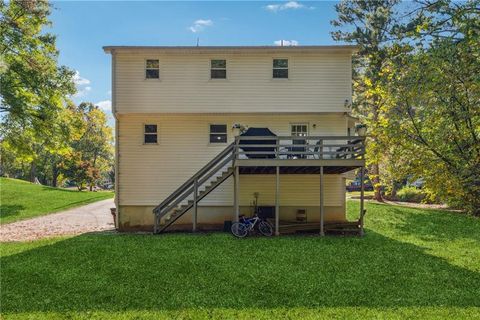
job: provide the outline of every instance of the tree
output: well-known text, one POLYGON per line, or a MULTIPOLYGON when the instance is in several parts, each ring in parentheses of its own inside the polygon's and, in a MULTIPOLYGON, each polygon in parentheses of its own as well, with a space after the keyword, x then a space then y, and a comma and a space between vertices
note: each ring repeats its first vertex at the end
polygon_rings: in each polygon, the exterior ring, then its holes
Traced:
POLYGON ((65 177, 69 179, 74 182, 80 192, 82 190, 88 185, 93 185, 100 177, 100 173, 98 169, 94 167, 91 161, 82 160, 82 154, 78 152, 74 152, 65 157, 60 167, 65 177))
POLYGON ((353 62, 354 99, 352 104, 354 111, 358 113, 364 123, 368 125, 369 135, 367 147, 367 163, 369 167, 369 175, 374 185, 376 200, 382 201, 380 174, 380 164, 384 155, 383 151, 387 145, 383 139, 382 114, 382 108, 385 101, 384 83, 388 81, 383 72, 384 66, 389 57, 389 51, 387 45, 391 40, 391 35, 394 31, 396 24, 393 13, 400 0, 353 1, 345 0, 335 6, 338 15, 337 19, 332 21, 332 25, 341 28, 331 34, 335 40, 359 45, 359 51, 353 62))
POLYGON ((31 180, 36 177, 36 163, 40 151, 49 153, 53 155, 63 155, 68 147, 68 136, 70 132, 66 117, 65 108, 69 95, 75 93, 75 87, 73 81, 74 72, 63 66, 58 66, 57 60, 58 54, 55 44, 55 37, 43 31, 43 27, 50 25, 48 18, 50 11, 50 6, 46 0, 28 1, 18 1, 0 2, 0 100, 2 148, 8 149, 15 154, 18 159, 30 162, 31 180))
POLYGON ((106 114, 92 103, 85 102, 76 107, 71 105, 69 109, 74 115, 74 121, 79 133, 78 137, 71 142, 72 153, 72 157, 63 163, 62 168, 66 176, 72 179, 82 179, 83 182, 87 181, 91 190, 101 177, 101 173, 107 176, 113 165, 113 136, 111 127, 108 126, 107 121, 106 114), (89 174, 83 176, 78 173, 82 171, 89 174))
POLYGON ((406 37, 415 40, 417 47, 411 53, 394 58, 387 69, 391 80, 385 88, 390 100, 385 109, 389 128, 386 132, 391 140, 400 148, 406 157, 414 160, 406 163, 409 171, 417 176, 425 178, 427 190, 432 197, 438 198, 454 206, 462 208, 476 215, 480 215, 480 30, 479 26, 480 18, 479 1, 472 1, 464 3, 451 3, 446 1, 419 2, 419 7, 415 16, 404 28, 406 37))

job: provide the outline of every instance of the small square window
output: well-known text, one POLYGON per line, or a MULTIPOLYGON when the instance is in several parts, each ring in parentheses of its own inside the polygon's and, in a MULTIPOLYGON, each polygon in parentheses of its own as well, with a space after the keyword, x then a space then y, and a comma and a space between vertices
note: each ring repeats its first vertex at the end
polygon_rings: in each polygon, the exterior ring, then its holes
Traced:
POLYGON ((211 60, 211 79, 226 79, 226 60, 211 60))
POLYGON ((146 79, 159 79, 159 60, 158 60, 148 59, 150 60, 146 60, 146 71, 145 75, 146 79))
POLYGON ((158 142, 157 129, 157 125, 153 124, 148 124, 144 125, 144 144, 157 144, 158 142))
POLYGON ((209 139, 210 143, 226 143, 227 141, 227 125, 225 124, 213 124, 211 125, 210 126, 210 130, 209 139))
POLYGON ((288 59, 273 59, 273 78, 288 78, 288 59))
POLYGON ((297 136, 301 137, 304 136, 308 136, 308 125, 306 124, 292 124, 291 127, 291 135, 293 136, 297 136))

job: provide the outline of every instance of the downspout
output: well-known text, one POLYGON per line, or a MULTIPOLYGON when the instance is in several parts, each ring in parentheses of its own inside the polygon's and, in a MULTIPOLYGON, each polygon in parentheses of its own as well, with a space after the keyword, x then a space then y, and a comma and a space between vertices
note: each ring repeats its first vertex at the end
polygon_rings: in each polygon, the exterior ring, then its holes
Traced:
POLYGON ((119 190, 119 178, 120 174, 119 170, 120 166, 119 163, 120 159, 119 144, 119 122, 118 115, 116 109, 116 53, 114 49, 110 51, 112 58, 112 68, 111 72, 112 82, 112 113, 115 119, 115 199, 114 199, 116 210, 116 223, 115 228, 118 230, 120 226, 120 216, 119 199, 120 195, 119 190))

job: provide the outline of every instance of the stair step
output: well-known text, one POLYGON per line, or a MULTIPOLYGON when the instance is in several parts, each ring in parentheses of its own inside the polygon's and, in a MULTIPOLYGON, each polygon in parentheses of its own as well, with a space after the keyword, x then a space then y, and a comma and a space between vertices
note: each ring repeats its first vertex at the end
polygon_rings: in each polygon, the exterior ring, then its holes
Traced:
MULTIPOLYGON (((177 219, 190 208, 194 205, 194 200, 188 200, 185 204, 185 201, 193 196, 193 192, 180 199, 180 202, 184 204, 179 204, 169 212, 163 212, 168 205, 167 200, 155 209, 156 219, 156 225, 161 221, 158 219, 163 217, 165 225, 159 229, 158 228, 159 232, 162 232, 177 219)), ((223 170, 219 170, 212 174, 215 174, 208 183, 206 181, 201 187, 205 189, 199 190, 198 197, 202 198, 216 187, 221 183, 233 173, 233 168, 228 166, 225 171, 225 167, 222 167, 223 170)), ((226 149, 222 152, 223 159, 228 161, 232 160, 232 156, 228 153, 231 152, 233 144, 226 149)), ((215 160, 216 164, 220 163, 221 159, 219 160, 215 160)), ((190 188, 193 189, 191 185, 190 188)))

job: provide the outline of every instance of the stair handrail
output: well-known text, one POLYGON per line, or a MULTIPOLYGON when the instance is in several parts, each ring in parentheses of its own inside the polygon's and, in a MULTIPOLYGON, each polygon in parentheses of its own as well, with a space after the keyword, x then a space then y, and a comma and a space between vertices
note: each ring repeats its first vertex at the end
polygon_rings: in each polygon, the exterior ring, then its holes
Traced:
POLYGON ((217 155, 209 162, 203 167, 199 170, 190 178, 173 192, 161 203, 153 209, 153 213, 156 215, 160 213, 160 211, 174 199, 175 199, 185 191, 194 181, 202 176, 220 161, 227 155, 231 154, 231 152, 234 146, 234 143, 229 144, 224 150, 217 155))

